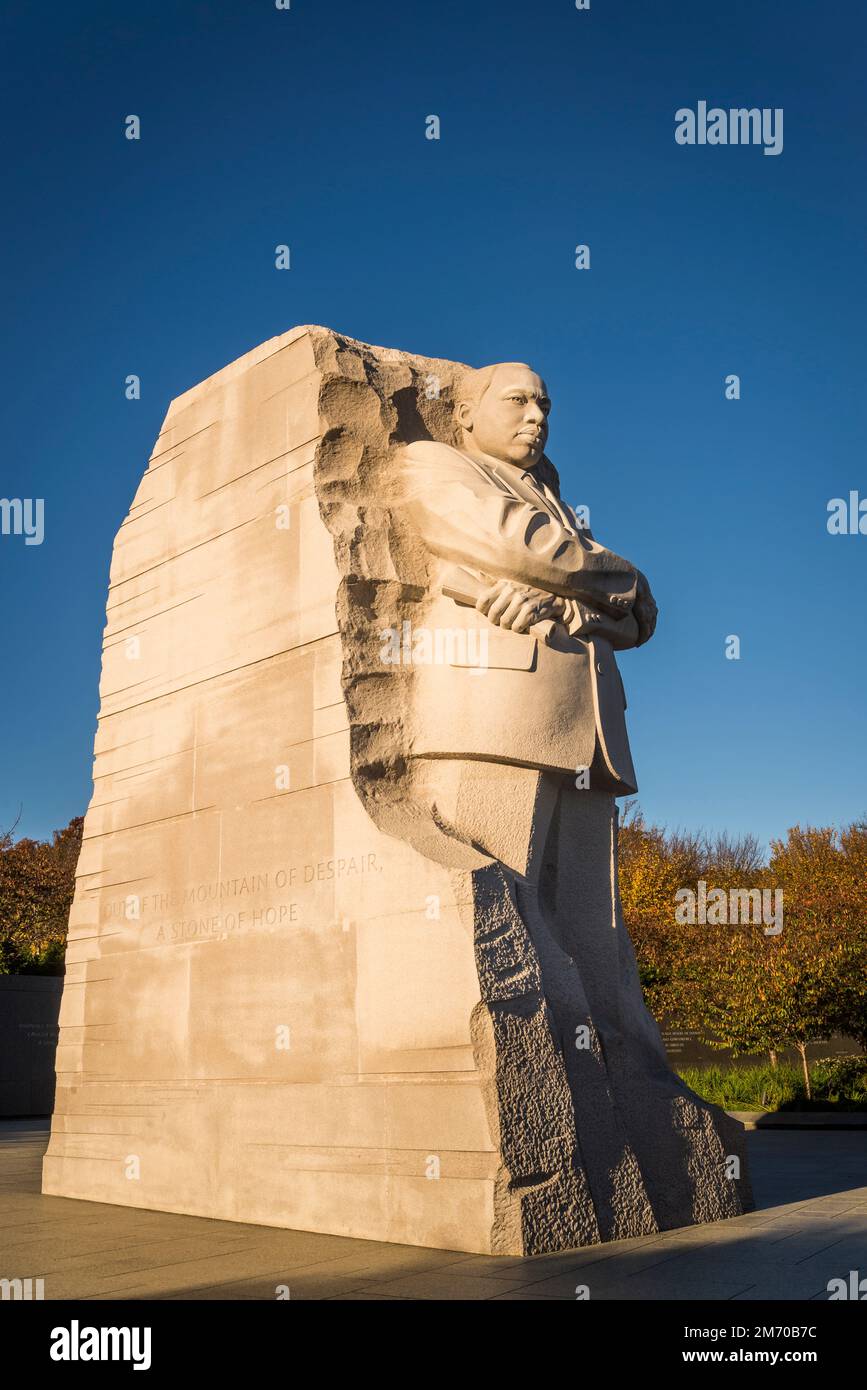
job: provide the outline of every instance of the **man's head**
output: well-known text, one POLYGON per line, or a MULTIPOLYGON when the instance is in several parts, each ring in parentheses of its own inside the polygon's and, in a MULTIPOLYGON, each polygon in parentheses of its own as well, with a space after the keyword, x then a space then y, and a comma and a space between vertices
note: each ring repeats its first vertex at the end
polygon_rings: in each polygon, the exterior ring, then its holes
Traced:
POLYGON ((542 458, 548 434, 547 419, 551 404, 544 381, 525 363, 500 363, 466 373, 460 384, 455 414, 462 431, 463 446, 471 453, 481 453, 531 470, 542 458))

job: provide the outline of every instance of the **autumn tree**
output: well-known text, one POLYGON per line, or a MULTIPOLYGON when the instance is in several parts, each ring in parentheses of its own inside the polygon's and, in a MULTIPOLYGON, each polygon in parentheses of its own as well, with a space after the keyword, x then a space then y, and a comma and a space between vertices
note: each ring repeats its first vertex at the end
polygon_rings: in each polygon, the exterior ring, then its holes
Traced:
POLYGON ((634 940, 649 1007, 683 1027, 696 1029, 708 1044, 740 1054, 767 1051, 774 1062, 777 1051, 790 1046, 800 1055, 808 1096, 811 1089, 805 1048, 839 1031, 867 1043, 867 825, 858 822, 844 830, 793 828, 784 841, 775 841, 767 865, 754 838, 671 834, 647 825, 634 810, 625 819, 620 838, 620 877, 624 917, 634 940), (783 931, 767 935, 764 922, 719 924, 677 922, 675 895, 680 888, 695 888, 700 879, 721 890, 764 890, 782 893, 783 931))
POLYGON ((0 973, 14 973, 62 961, 74 888, 76 867, 82 840, 83 817, 75 817, 63 830, 55 831, 48 842, 25 838, 14 841, 9 831, 0 835, 0 973))

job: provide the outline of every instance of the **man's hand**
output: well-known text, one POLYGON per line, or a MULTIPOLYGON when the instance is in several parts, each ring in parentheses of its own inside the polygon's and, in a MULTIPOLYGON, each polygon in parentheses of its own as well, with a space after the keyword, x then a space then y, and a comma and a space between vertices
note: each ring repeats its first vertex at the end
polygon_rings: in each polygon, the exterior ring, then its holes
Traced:
POLYGON ((559 597, 535 588, 514 583, 507 580, 497 580, 482 592, 476 602, 476 609, 482 613, 494 624, 518 633, 525 633, 533 624, 546 619, 555 619, 562 616, 565 610, 565 601, 559 597))
POLYGON ((646 578, 641 572, 637 570, 637 591, 632 611, 638 625, 638 639, 636 645, 640 646, 649 640, 653 635, 656 625, 658 610, 646 578))

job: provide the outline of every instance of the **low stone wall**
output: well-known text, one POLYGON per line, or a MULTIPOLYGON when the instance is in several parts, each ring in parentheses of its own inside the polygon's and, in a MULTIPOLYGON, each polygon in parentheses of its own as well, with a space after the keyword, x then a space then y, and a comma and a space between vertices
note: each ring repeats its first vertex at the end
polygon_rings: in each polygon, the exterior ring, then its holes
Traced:
POLYGON ((63 982, 63 977, 50 976, 0 975, 0 1113, 1 1117, 47 1115, 53 1110, 55 1083, 55 1054, 58 1036, 58 1019, 63 982))
MULTIPOLYGON (((748 1067, 767 1064, 769 1060, 767 1053, 741 1055, 735 1058, 729 1049, 717 1050, 702 1042, 697 1031, 678 1028, 670 1019, 662 1018, 657 1020, 670 1065, 676 1070, 689 1067, 748 1067)), ((807 1044, 807 1058, 811 1062, 819 1058, 856 1055, 862 1050, 856 1040, 837 1034, 825 1041, 807 1044)), ((778 1062, 800 1066, 800 1058, 795 1049, 780 1049, 778 1053, 778 1062)))

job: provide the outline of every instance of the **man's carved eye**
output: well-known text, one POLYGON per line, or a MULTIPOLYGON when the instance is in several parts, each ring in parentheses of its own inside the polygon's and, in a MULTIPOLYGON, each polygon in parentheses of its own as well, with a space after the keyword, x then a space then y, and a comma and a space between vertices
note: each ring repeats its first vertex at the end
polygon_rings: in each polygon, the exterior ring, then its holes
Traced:
POLYGON ((519 395, 514 395, 509 397, 509 399, 518 403, 522 404, 526 404, 526 397, 519 395))

